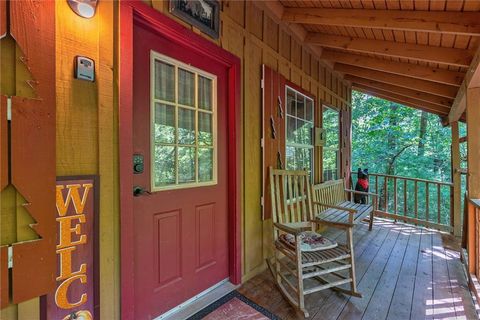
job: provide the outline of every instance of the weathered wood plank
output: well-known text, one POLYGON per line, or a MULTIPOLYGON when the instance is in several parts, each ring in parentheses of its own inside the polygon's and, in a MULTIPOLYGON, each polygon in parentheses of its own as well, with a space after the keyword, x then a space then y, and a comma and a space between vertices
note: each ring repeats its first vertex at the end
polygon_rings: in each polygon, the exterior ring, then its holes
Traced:
POLYGON ((414 287, 412 307, 410 315, 410 319, 432 319, 432 313, 427 314, 427 302, 431 302, 433 299, 433 293, 432 282, 433 278, 432 273, 432 234, 433 232, 423 228, 422 231, 419 254, 417 262, 415 287, 414 287))
POLYGON ((380 278, 376 285, 371 298, 363 315, 363 318, 368 319, 378 318, 381 319, 386 318, 388 313, 390 304, 393 297, 394 293, 400 273, 401 265, 404 260, 407 247, 410 239, 409 239, 412 228, 411 226, 400 224, 392 231, 400 233, 399 234, 397 241, 390 255, 380 278))
POLYGON ((371 88, 380 90, 384 92, 392 93, 411 98, 435 104, 446 107, 449 109, 453 103, 453 99, 443 97, 439 96, 429 93, 412 89, 389 84, 386 83, 350 75, 346 75, 345 78, 347 80, 352 81, 352 83, 362 85, 371 88))
POLYGON ((457 11, 453 12, 439 11, 413 11, 391 10, 347 9, 313 8, 286 8, 283 13, 282 20, 288 22, 295 23, 321 25, 364 28, 397 30, 402 31, 428 32, 442 34, 454 34, 475 36, 480 34, 480 23, 478 16, 475 12, 463 12, 457 11))
POLYGON ((399 273, 397 281, 386 319, 409 319, 412 303, 412 299, 416 278, 416 270, 421 234, 421 230, 412 226, 411 226, 408 233, 410 233, 407 247, 399 273))
POLYGON ((456 315, 452 291, 452 285, 448 272, 447 259, 451 259, 447 255, 442 242, 441 235, 437 233, 432 235, 432 263, 433 269, 432 273, 433 285, 433 299, 429 304, 427 301, 427 313, 433 311, 433 316, 435 319, 444 318, 454 318, 456 315))
POLYGON ((8 157, 9 159, 8 150, 8 132, 7 109, 7 97, 3 95, 0 98, 0 192, 9 184, 8 163, 8 157))
POLYGON ((352 297, 346 305, 337 319, 344 319, 361 318, 375 290, 376 285, 380 280, 382 273, 385 269, 392 253, 395 249, 400 233, 399 233, 395 224, 391 224, 390 226, 386 227, 389 231, 387 238, 373 259, 368 261, 369 265, 364 275, 358 285, 358 289, 362 294, 362 298, 358 298, 352 297))
MULTIPOLYGON (((362 253, 358 249, 355 254, 356 264, 356 274, 357 282, 361 281, 370 264, 386 240, 388 235, 390 234, 388 229, 382 227, 368 242, 368 245, 362 253)), ((350 297, 343 295, 337 295, 333 294, 321 305, 316 314, 312 319, 336 319, 342 311, 347 303, 349 303, 350 297)), ((360 287, 358 292, 362 293, 360 287)))
POLYGON ((439 96, 451 99, 455 97, 457 92, 457 87, 432 82, 403 76, 394 74, 387 73, 356 66, 347 65, 339 63, 335 63, 334 70, 347 74, 388 84, 425 92, 439 96))
POLYGON ((462 67, 468 67, 473 59, 473 54, 470 50, 452 48, 436 47, 425 45, 405 43, 390 41, 357 38, 320 33, 315 33, 309 32, 306 37, 305 42, 314 45, 318 45, 322 47, 335 48, 349 51, 375 54, 399 58, 411 59, 426 62, 430 62, 462 67))
POLYGON ((7 30, 7 1, 1 1, 0 4, 0 39, 6 36, 7 30))
POLYGON ((447 264, 451 287, 452 289, 453 301, 455 309, 455 314, 457 318, 474 319, 479 318, 475 309, 470 291, 468 287, 463 265, 460 259, 460 253, 445 245, 445 252, 450 259, 447 259, 447 264))
MULTIPOLYGON (((13 295, 13 303, 19 303, 52 291, 55 285, 56 258, 55 253, 55 235, 56 221, 51 213, 55 211, 55 162, 56 158, 55 121, 56 108, 55 99, 55 3, 48 1, 10 1, 10 32, 21 50, 26 69, 30 72, 31 79, 17 77, 16 82, 23 80, 23 84, 32 88, 33 93, 37 99, 29 99, 16 96, 12 98, 11 147, 11 182, 25 200, 21 203, 35 221, 31 226, 41 239, 13 244, 13 254, 16 264, 12 271, 13 295)), ((22 238, 17 233, 17 241, 31 240, 22 238)))
POLYGON ((335 51, 327 49, 322 51, 322 58, 331 61, 350 65, 359 66, 370 69, 420 79, 459 87, 464 79, 465 74, 461 72, 452 71, 444 69, 425 66, 417 64, 389 61, 357 54, 335 51))

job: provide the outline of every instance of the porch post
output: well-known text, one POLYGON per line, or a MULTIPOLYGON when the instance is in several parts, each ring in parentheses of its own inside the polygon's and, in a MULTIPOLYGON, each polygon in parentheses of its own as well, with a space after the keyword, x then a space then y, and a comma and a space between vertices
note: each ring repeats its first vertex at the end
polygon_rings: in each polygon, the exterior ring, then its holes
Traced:
POLYGON ((468 140, 467 144, 468 156, 468 172, 467 187, 469 198, 474 199, 480 199, 480 141, 480 128, 479 124, 480 118, 480 87, 476 88, 469 88, 467 91, 467 104, 466 108, 467 116, 467 132, 468 140))
POLYGON ((453 200, 451 204, 453 208, 454 236, 461 236, 462 229, 461 220, 461 212, 462 214, 461 205, 461 185, 460 158, 459 128, 458 121, 454 121, 451 125, 452 142, 451 155, 452 166, 453 196, 453 200))
MULTIPOLYGON (((478 124, 480 117, 480 88, 468 88, 466 94, 467 132, 468 141, 467 144, 467 150, 468 170, 467 181, 468 199, 476 199, 480 198, 480 128, 478 124)), ((468 215, 468 237, 467 242, 468 260, 468 268, 470 273, 476 273, 477 267, 476 263, 477 259, 476 245, 477 247, 476 226, 475 211, 472 206, 469 206, 468 215)))

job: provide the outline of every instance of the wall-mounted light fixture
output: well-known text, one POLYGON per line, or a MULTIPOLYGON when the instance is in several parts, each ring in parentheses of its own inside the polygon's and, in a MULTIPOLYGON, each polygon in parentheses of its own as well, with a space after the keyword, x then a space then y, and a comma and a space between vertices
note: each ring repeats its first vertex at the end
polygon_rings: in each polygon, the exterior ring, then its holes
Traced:
POLYGON ((78 15, 85 18, 92 18, 95 14, 98 0, 67 0, 67 2, 72 10, 78 15))

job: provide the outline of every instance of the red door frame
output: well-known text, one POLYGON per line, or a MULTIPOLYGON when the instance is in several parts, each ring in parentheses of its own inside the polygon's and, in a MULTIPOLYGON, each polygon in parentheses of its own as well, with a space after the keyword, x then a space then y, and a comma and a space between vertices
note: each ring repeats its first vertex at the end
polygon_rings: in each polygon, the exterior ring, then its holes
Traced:
POLYGON ((197 53, 201 56, 206 56, 225 66, 228 71, 227 99, 228 151, 228 200, 229 220, 228 224, 229 242, 229 276, 232 283, 238 285, 241 281, 241 219, 240 215, 241 169, 241 135, 236 132, 240 130, 241 120, 240 93, 241 69, 240 59, 211 42, 196 34, 152 8, 139 1, 121 1, 120 5, 119 86, 119 138, 120 194, 121 290, 121 319, 134 319, 134 227, 132 190, 133 186, 132 165, 133 142, 132 137, 133 91, 133 29, 134 23, 139 23, 180 46, 197 53))

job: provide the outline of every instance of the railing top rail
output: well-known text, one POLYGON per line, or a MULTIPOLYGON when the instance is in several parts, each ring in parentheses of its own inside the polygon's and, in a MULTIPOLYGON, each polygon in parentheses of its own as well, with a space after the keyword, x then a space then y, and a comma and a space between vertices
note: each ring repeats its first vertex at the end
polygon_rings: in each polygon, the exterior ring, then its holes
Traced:
MULTIPOLYGON (((432 184, 436 184, 448 186, 453 187, 453 183, 433 180, 428 180, 424 179, 416 178, 401 176, 382 174, 372 173, 369 173, 369 176, 377 176, 382 177, 393 178, 412 181, 423 182, 432 184)), ((357 174, 357 172, 352 172, 352 174, 357 174)))

